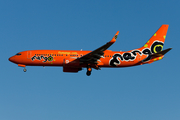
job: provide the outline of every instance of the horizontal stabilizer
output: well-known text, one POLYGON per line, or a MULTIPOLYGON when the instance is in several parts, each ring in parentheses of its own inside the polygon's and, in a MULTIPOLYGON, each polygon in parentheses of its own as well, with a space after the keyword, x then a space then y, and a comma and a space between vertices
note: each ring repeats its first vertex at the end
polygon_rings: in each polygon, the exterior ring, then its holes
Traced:
POLYGON ((155 53, 150 55, 146 58, 141 61, 141 62, 145 62, 152 63, 152 60, 155 59, 154 61, 158 60, 155 58, 159 58, 159 60, 162 59, 162 58, 166 53, 172 49, 173 48, 168 48, 168 49, 155 53))
POLYGON ((168 49, 161 51, 157 53, 152 54, 151 56, 154 57, 158 57, 164 55, 172 49, 173 48, 168 48, 168 49))

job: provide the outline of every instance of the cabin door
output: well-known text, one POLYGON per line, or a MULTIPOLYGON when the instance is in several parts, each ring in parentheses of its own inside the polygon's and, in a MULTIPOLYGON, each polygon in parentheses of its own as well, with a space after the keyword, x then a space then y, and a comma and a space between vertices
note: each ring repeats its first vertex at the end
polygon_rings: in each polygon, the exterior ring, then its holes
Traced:
POLYGON ((31 59, 31 51, 27 51, 27 59, 31 59))

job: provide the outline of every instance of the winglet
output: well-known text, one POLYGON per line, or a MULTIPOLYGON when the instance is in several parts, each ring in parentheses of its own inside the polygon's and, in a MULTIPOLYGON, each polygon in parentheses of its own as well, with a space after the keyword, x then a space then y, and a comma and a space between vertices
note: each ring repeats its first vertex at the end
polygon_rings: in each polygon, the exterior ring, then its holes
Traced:
POLYGON ((117 32, 114 36, 110 42, 110 43, 114 43, 116 40, 118 36, 119 32, 118 30, 117 32))

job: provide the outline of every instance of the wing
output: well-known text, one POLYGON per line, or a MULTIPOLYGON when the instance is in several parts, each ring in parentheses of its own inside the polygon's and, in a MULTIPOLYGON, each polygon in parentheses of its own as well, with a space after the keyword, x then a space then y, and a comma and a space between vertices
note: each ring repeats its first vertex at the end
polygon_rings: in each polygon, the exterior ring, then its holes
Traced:
POLYGON ((117 31, 117 32, 114 36, 111 41, 108 42, 104 45, 89 53, 85 55, 80 58, 79 59, 81 64, 85 64, 83 63, 90 64, 97 64, 97 61, 101 58, 103 57, 104 53, 104 51, 108 49, 113 43, 115 43, 116 40, 119 33, 119 31, 117 31))

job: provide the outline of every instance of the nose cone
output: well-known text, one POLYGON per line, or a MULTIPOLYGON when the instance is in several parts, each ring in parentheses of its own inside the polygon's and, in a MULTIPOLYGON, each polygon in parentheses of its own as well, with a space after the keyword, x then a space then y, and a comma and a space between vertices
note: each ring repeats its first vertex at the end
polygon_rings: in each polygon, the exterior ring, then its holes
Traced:
POLYGON ((9 58, 9 62, 10 61, 14 63, 15 61, 15 60, 14 56, 13 56, 9 58))

